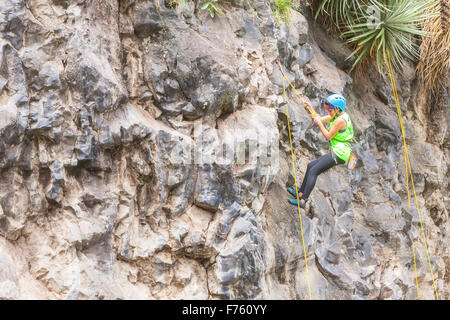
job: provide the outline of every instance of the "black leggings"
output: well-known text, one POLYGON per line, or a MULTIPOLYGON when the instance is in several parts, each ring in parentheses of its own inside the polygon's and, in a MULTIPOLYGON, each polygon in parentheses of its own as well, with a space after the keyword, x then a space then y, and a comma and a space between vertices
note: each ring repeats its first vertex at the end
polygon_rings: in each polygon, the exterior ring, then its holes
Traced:
POLYGON ((335 161, 331 152, 330 152, 317 159, 312 161, 307 165, 307 169, 301 186, 299 192, 303 194, 301 198, 306 200, 309 198, 310 194, 315 186, 318 175, 322 173, 336 165, 345 163, 345 161, 337 157, 336 158, 337 164, 335 161))

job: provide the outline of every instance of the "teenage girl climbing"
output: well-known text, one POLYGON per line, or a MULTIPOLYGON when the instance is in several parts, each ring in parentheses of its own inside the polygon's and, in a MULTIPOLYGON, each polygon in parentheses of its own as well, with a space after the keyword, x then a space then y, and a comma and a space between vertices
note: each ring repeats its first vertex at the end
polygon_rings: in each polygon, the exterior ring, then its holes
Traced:
MULTIPOLYGON (((350 143, 353 137, 353 128, 351 120, 349 116, 345 111, 346 104, 346 100, 343 96, 336 94, 332 94, 325 99, 324 106, 328 113, 328 116, 322 117, 316 116, 313 118, 314 122, 319 128, 326 139, 330 141, 330 152, 309 163, 301 186, 299 190, 300 207, 304 208, 309 197, 315 185, 318 175, 322 173, 336 165, 348 162, 352 152, 350 143), (328 130, 325 128, 324 123, 330 123, 328 130)), ((296 191, 292 188, 287 188, 290 194, 297 198, 296 191)), ((289 203, 298 206, 297 200, 290 199, 289 203)), ((305 108, 313 108, 305 102, 304 102, 305 108)))

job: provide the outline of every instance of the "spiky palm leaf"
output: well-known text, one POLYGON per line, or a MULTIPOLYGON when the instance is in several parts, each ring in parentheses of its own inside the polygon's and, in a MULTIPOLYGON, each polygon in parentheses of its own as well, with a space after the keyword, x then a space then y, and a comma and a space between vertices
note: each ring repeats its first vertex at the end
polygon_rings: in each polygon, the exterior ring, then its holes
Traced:
POLYGON ((420 27, 431 14, 425 12, 428 8, 432 6, 432 2, 428 1, 395 0, 388 0, 383 2, 376 0, 371 0, 370 5, 375 6, 379 13, 379 22, 374 25, 368 22, 372 18, 367 15, 367 10, 363 7, 358 11, 354 11, 355 17, 352 21, 356 22, 349 25, 348 30, 340 34, 351 44, 356 47, 352 55, 359 54, 353 66, 354 68, 362 59, 371 58, 376 61, 376 65, 381 73, 386 60, 386 48, 391 53, 392 63, 396 69, 402 68, 402 58, 406 57, 412 60, 416 60, 419 56, 418 51, 418 46, 416 42, 417 37, 426 34, 420 27))

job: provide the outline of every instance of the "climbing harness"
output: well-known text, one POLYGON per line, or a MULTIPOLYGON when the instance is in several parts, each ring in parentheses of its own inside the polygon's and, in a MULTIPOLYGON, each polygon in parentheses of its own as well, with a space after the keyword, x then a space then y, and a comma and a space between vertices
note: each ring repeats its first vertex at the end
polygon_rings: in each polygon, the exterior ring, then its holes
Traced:
MULTIPOLYGON (((412 172, 407 149, 402 118, 400 106, 394 76, 390 57, 388 49, 386 47, 387 59, 387 65, 392 88, 394 96, 401 129, 402 134, 403 138, 404 151, 405 161, 405 169, 406 183, 408 195, 408 199, 409 207, 411 208, 409 188, 408 173, 409 168, 409 174, 411 178, 411 183, 419 219, 423 238, 425 246, 428 262, 432 278, 436 299, 439 300, 438 294, 429 255, 428 248, 424 231, 417 198, 415 188, 412 172)), ((414 248, 414 244, 412 244, 413 255, 415 264, 414 248)), ((418 287, 417 272, 416 274, 416 279, 417 289, 418 291, 418 287)))
MULTIPOLYGON (((303 103, 303 98, 299 95, 293 86, 284 74, 282 70, 280 62, 276 59, 275 61, 277 64, 283 77, 283 90, 284 98, 286 102, 286 111, 289 137, 290 141, 290 145, 292 160, 293 172, 295 184, 295 191, 297 199, 297 204, 300 223, 302 240, 303 252, 305 261, 307 281, 310 301, 312 299, 309 275, 307 258, 304 240, 304 236, 303 232, 302 221, 300 210, 300 202, 298 194, 298 188, 296 179, 295 166, 291 134, 289 117, 288 110, 288 106, 285 87, 285 78, 287 80, 296 93, 300 98, 303 103)), ((315 112, 312 109, 308 108, 308 110, 311 114, 312 118, 316 116, 315 112)))

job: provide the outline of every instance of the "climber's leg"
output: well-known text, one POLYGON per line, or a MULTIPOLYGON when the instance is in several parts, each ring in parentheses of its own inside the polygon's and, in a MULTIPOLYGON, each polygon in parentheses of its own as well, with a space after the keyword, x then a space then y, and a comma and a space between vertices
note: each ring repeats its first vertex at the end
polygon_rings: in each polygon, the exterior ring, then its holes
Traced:
POLYGON ((336 165, 336 163, 332 156, 331 151, 317 159, 317 163, 309 170, 308 174, 305 178, 306 182, 304 186, 302 198, 306 200, 308 199, 316 183, 317 177, 322 173, 336 165))
POLYGON ((306 186, 309 174, 312 168, 316 166, 319 162, 321 158, 321 157, 319 158, 314 160, 309 163, 308 163, 306 172, 301 186, 299 190, 299 197, 301 197, 302 196, 306 186))
MULTIPOLYGON (((308 174, 309 170, 316 164, 317 164, 319 159, 315 159, 317 160, 314 160, 309 163, 308 163, 306 172, 301 186, 299 190, 298 189, 299 194, 299 198, 301 198, 303 194, 304 187, 305 187, 308 174)), ((290 194, 296 198, 297 196, 294 188, 290 187, 287 189, 290 194)))

